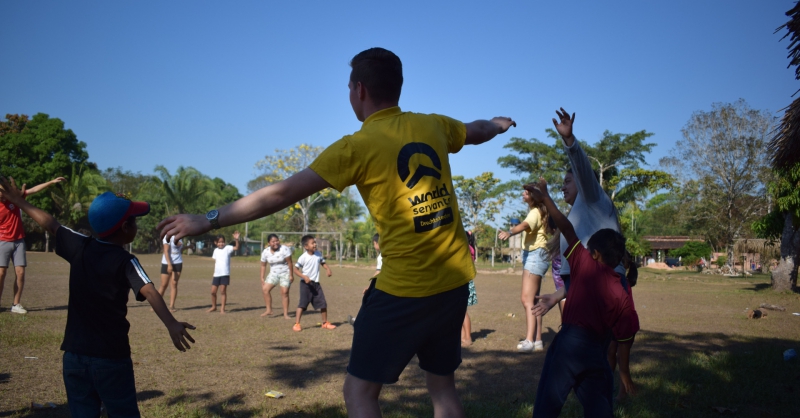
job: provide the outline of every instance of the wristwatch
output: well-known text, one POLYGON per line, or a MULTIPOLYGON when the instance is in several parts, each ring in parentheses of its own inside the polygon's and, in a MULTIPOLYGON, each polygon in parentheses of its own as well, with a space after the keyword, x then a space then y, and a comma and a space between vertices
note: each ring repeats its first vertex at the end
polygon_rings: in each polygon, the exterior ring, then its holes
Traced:
POLYGON ((219 219, 219 214, 218 210, 214 209, 212 209, 206 214, 206 218, 210 223, 212 227, 212 230, 221 228, 220 227, 219 222, 218 217, 219 219))

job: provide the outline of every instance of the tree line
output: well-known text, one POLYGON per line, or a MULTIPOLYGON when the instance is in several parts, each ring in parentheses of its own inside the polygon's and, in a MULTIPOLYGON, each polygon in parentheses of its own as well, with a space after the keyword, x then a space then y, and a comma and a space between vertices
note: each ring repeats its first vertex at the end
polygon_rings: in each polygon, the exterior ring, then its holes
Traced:
MULTIPOLYGON (((767 143, 776 120, 769 112, 751 109, 743 99, 733 103, 713 104, 711 110, 694 112, 682 131, 682 136, 668 156, 661 159, 658 169, 649 168, 645 160, 656 144, 647 140, 654 134, 643 129, 633 133, 604 132, 596 143, 578 140, 595 168, 599 181, 617 207, 630 252, 645 256, 651 251, 644 235, 687 235, 701 237, 718 252, 739 238, 756 237, 758 230, 750 226, 766 216, 773 203, 767 186, 774 180, 768 164, 767 143)), ((101 170, 90 160, 85 144, 60 120, 40 113, 32 117, 9 114, 0 124, 0 173, 32 186, 62 175, 68 179, 45 193, 30 197, 33 203, 55 214, 62 223, 74 228, 89 228, 87 214, 89 203, 106 189, 151 203, 151 216, 141 218, 139 235, 133 245, 135 251, 161 251, 155 226, 160 219, 175 213, 202 213, 242 197, 239 189, 219 178, 210 178, 192 167, 180 167, 173 173, 158 165, 151 174, 133 173, 120 167, 101 170)), ((513 218, 524 218, 527 211, 520 199, 522 184, 544 177, 551 186, 553 196, 560 196, 560 186, 569 163, 556 131, 546 129, 546 141, 513 137, 503 146, 511 152, 496 162, 519 177, 504 182, 489 171, 472 178, 452 177, 465 227, 474 231, 480 248, 494 247, 496 228, 506 228, 513 218)), ((342 193, 329 189, 315 194, 278 213, 247 224, 249 237, 259 240, 262 232, 285 231, 342 231, 344 257, 352 257, 357 243, 363 257, 376 228, 351 190, 342 193)), ((283 179, 307 167, 325 148, 303 144, 288 150, 278 150, 255 163, 257 174, 247 185, 250 192, 283 179)), ((26 224, 33 248, 45 247, 46 238, 31 221, 26 224)), ((228 235, 240 225, 224 228, 221 232, 228 235)))

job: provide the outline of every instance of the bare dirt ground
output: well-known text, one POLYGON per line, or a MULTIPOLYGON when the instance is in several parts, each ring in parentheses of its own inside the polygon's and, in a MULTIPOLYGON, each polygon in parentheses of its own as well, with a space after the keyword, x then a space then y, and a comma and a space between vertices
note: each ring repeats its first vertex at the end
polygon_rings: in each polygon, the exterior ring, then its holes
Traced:
MULTIPOLYGON (((331 321, 340 326, 332 331, 319 328, 320 313, 312 311, 303 316, 304 331, 292 332, 292 321, 282 319, 279 290, 273 290, 273 317, 261 318, 264 307, 258 278, 259 263, 233 259, 228 314, 205 313, 210 301, 209 292, 213 259, 187 256, 180 282, 176 317, 198 327, 192 334, 197 342, 187 354, 175 350, 164 327, 146 303, 129 302, 130 335, 139 401, 143 417, 345 417, 341 393, 353 330, 345 321, 347 314, 357 314, 361 293, 374 269, 332 267, 334 276, 320 280, 328 300, 331 321), (263 394, 270 389, 286 393, 284 399, 268 399, 263 394)), ((800 295, 772 293, 767 275, 744 279, 731 279, 686 272, 643 269, 638 285, 633 290, 642 329, 635 343, 632 358, 632 375, 640 390, 639 396, 618 405, 614 414, 620 417, 692 417, 719 416, 714 407, 737 409, 737 416, 772 417, 794 416, 800 408, 800 358, 784 362, 782 352, 789 348, 800 349, 800 315, 800 295), (766 319, 747 320, 747 308, 755 308, 762 302, 785 306, 786 312, 769 311, 766 319)), ((69 417, 61 374, 61 340, 66 319, 68 265, 54 254, 30 253, 23 304, 30 310, 25 316, 9 313, 14 273, 9 271, 0 311, 0 417, 69 417), (56 404, 53 410, 31 410, 31 402, 56 404)), ((475 279, 479 303, 470 308, 475 344, 463 351, 464 362, 455 375, 468 416, 483 417, 530 416, 545 353, 521 354, 514 351, 517 343, 524 335, 519 274, 481 274, 475 279)), ((433 416, 422 373, 413 360, 397 384, 385 387, 381 398, 385 416, 404 417, 433 416)), ((557 308, 544 318, 545 349, 559 328, 560 318, 557 308)), ((159 283, 160 256, 139 256, 154 282, 159 283)), ((561 416, 583 416, 581 408, 572 395, 561 416)), ((549 275, 544 280, 543 293, 555 290, 549 275)), ((292 286, 290 312, 297 306, 297 289, 292 286)))

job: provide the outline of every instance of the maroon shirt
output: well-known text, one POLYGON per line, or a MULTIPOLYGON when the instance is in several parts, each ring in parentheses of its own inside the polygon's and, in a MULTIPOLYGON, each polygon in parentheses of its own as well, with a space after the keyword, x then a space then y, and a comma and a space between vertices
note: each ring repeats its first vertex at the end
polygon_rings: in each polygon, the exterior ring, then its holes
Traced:
POLYGON ((614 338, 619 341, 630 339, 639 329, 639 323, 631 295, 621 286, 620 277, 612 268, 593 259, 589 251, 578 241, 571 246, 572 250, 565 254, 571 268, 571 281, 569 294, 564 309, 562 323, 579 326, 588 330, 601 337, 606 336, 610 330, 614 338))

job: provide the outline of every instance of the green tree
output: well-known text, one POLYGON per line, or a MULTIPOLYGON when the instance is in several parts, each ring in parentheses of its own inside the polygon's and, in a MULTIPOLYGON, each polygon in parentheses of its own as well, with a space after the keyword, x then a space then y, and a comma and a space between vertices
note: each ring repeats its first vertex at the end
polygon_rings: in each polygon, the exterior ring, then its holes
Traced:
POLYGON ((694 241, 688 241, 681 247, 670 251, 670 256, 675 257, 682 257, 682 263, 685 265, 694 265, 701 257, 710 260, 712 253, 712 249, 710 245, 704 242, 694 241))
POLYGON ((199 213, 206 212, 210 206, 214 206, 220 201, 220 197, 217 184, 209 178, 194 168, 180 166, 173 175, 163 166, 159 165, 154 169, 158 176, 157 182, 164 194, 167 214, 171 215, 181 213, 199 213))
MULTIPOLYGON (((74 164, 96 170, 96 166, 88 161, 89 156, 84 142, 80 141, 72 130, 64 128, 64 122, 57 118, 50 118, 47 114, 37 113, 31 120, 25 115, 6 114, 6 121, 0 121, 0 175, 15 178, 18 184, 26 184, 32 186, 46 182, 56 177, 69 175, 74 164)), ((31 203, 51 213, 55 210, 48 193, 41 193, 30 197, 31 203)))
POLYGON ((764 183, 769 179, 769 172, 766 143, 769 135, 775 126, 775 119, 769 112, 751 109, 743 99, 733 103, 714 103, 710 111, 696 111, 682 130, 683 138, 675 143, 674 156, 662 159, 663 164, 673 168, 686 179, 685 173, 690 173, 689 181, 695 181, 699 192, 691 212, 697 222, 705 223, 708 238, 718 240, 720 245, 728 246, 749 231, 747 227, 752 221, 765 213, 766 200, 764 183))
MULTIPOLYGON (((248 188, 253 191, 270 184, 276 183, 289 177, 308 167, 324 149, 324 147, 313 147, 307 144, 301 144, 295 148, 287 150, 275 150, 275 155, 268 155, 256 163, 255 168, 262 173, 248 183, 248 188)), ((340 196, 336 190, 328 188, 301 200, 294 205, 289 207, 286 213, 286 217, 291 217, 298 211, 302 214, 303 226, 302 232, 306 233, 309 229, 312 208, 319 203, 340 196)))
POLYGON ((495 178, 493 172, 485 172, 473 178, 466 178, 462 176, 453 176, 453 181, 463 224, 468 229, 472 229, 477 241, 486 235, 490 235, 490 231, 495 228, 488 229, 484 225, 494 221, 495 217, 502 209, 505 199, 505 188, 500 184, 502 180, 495 178))
POLYGON ((75 164, 72 169, 67 181, 60 183, 51 189, 50 194, 56 207, 57 219, 63 224, 73 228, 88 228, 88 210, 94 198, 108 189, 108 182, 98 171, 75 164))

